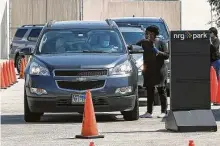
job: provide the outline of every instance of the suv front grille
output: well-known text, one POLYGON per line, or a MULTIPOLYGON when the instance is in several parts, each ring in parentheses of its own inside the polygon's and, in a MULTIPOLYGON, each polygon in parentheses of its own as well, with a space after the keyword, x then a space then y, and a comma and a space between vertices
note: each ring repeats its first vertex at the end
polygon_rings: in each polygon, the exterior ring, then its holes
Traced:
POLYGON ((100 76, 107 75, 107 70, 55 70, 54 72, 54 76, 100 76))
POLYGON ((105 80, 100 80, 96 81, 87 81, 81 82, 65 81, 57 81, 57 84, 59 88, 71 90, 84 90, 93 89, 102 88, 104 86, 105 82, 105 80))

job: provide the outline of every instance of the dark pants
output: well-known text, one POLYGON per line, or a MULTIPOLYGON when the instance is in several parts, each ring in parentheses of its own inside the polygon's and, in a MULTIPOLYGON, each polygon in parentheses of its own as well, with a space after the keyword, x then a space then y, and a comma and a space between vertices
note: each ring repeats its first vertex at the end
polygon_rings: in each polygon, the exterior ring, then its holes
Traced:
MULTIPOLYGON (((167 98, 166 87, 156 87, 158 91, 161 103, 161 111, 162 113, 166 113, 167 111, 167 98)), ((154 95, 155 90, 155 87, 149 87, 145 88, 147 89, 147 112, 152 114, 153 109, 154 99, 155 93, 154 95)))

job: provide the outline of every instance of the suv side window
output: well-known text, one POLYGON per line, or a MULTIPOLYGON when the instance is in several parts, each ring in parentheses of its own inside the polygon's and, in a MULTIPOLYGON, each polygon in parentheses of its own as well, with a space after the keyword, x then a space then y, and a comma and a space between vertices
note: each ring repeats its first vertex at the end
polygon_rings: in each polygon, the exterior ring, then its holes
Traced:
POLYGON ((39 36, 42 29, 38 28, 36 29, 32 29, 27 39, 28 41, 32 41, 36 42, 38 38, 38 36, 39 36))
POLYGON ((21 40, 24 36, 25 34, 28 30, 29 29, 18 29, 16 33, 15 32, 14 40, 21 40))

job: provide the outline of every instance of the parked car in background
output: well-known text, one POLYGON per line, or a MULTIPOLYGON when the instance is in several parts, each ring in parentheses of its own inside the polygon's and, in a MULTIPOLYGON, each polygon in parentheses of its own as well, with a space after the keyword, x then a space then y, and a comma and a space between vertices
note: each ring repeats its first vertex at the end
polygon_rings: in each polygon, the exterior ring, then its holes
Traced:
MULTIPOLYGON (((122 32, 123 35, 128 45, 130 44, 134 44, 137 40, 141 39, 140 34, 141 32, 142 34, 141 29, 143 30, 143 27, 145 30, 148 26, 152 25, 156 25, 159 28, 160 34, 161 35, 157 36, 164 40, 167 44, 168 48, 169 46, 170 37, 169 35, 169 31, 168 27, 166 23, 162 18, 156 17, 122 17, 120 18, 111 18, 111 20, 115 21, 118 26, 122 32)), ((167 62, 168 70, 167 89, 168 97, 170 93, 170 66, 169 59, 165 61, 167 62)), ((138 59, 137 65, 140 66, 143 64, 143 56, 142 56, 139 54, 135 54, 136 58, 137 61, 138 59)), ((146 95, 141 88, 140 84, 142 83, 140 82, 139 83, 140 92, 139 95, 141 96, 143 95, 144 96, 146 95)), ((139 75, 139 82, 141 79, 141 77, 139 75)), ((159 100, 156 100, 158 103, 159 104, 159 100)))
POLYGON ((24 103, 24 118, 26 122, 30 122, 39 121, 42 115, 46 112, 74 112, 83 113, 84 108, 85 94, 87 90, 91 90, 94 107, 96 112, 105 112, 120 111, 125 120, 139 120, 138 84, 138 70, 131 54, 137 52, 142 49, 140 46, 134 46, 132 51, 126 44, 115 22, 107 19, 106 21, 57 21, 46 24, 39 37, 35 49, 29 48, 22 49, 22 54, 32 56, 25 70, 24 103))
MULTIPOLYGON (((127 45, 127 46, 130 45, 135 44, 139 41, 145 38, 145 34, 143 29, 141 27, 135 26, 127 26, 123 27, 119 27, 119 29, 122 34, 127 45)), ((143 78, 142 74, 143 68, 143 54, 132 54, 133 58, 135 59, 136 65, 138 69, 138 83, 139 89, 141 89, 143 85, 143 78)), ((139 91, 139 98, 141 94, 140 93, 139 91)))
POLYGON ((15 66, 17 68, 18 74, 20 71, 20 67, 21 59, 25 56, 19 54, 21 50, 22 49, 26 47, 34 47, 36 44, 37 39, 44 25, 40 24, 38 25, 24 25, 18 28, 13 38, 11 43, 10 48, 9 58, 14 60, 15 66))

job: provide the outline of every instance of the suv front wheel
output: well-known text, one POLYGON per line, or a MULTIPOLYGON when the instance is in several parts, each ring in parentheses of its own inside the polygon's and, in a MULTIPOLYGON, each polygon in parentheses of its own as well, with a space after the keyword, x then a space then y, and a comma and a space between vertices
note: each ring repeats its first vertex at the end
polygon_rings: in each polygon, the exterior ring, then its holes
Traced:
POLYGON ((36 122, 40 121, 41 117, 43 114, 44 113, 35 113, 30 111, 28 104, 26 92, 24 89, 24 120, 27 122, 36 122))
POLYGON ((18 55, 16 58, 16 68, 19 75, 20 71, 20 70, 22 58, 25 58, 22 56, 18 55))
POLYGON ((123 115, 124 119, 124 120, 128 121, 132 121, 140 119, 139 118, 139 105, 138 94, 136 94, 135 105, 133 109, 134 110, 128 111, 122 111, 121 114, 123 115))

